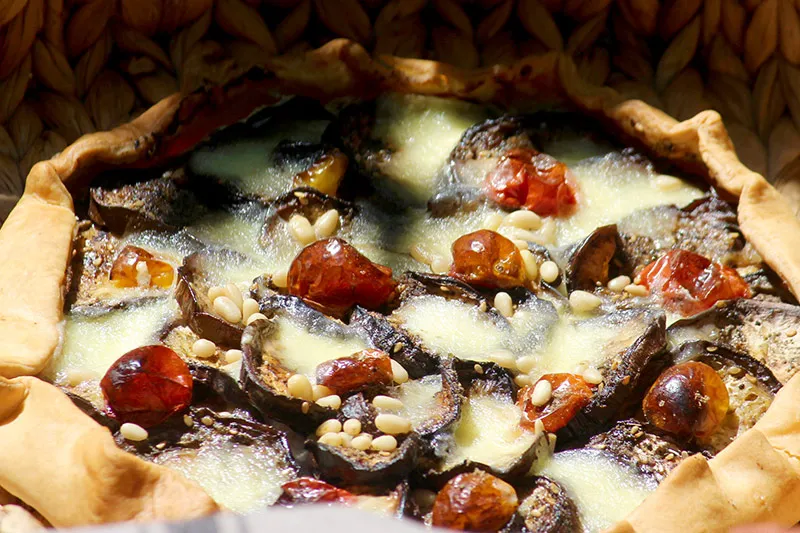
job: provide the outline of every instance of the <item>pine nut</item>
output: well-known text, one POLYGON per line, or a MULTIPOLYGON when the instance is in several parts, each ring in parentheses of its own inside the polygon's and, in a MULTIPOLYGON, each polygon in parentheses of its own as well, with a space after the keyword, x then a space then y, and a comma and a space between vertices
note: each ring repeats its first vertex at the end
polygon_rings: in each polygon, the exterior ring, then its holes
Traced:
POLYGON ((218 286, 214 286, 209 288, 208 292, 208 296, 209 300, 213 303, 213 302, 217 297, 225 295, 225 288, 218 286))
POLYGON ((138 442, 146 440, 149 436, 147 430, 140 426, 136 424, 132 423, 124 423, 120 428, 120 434, 127 440, 131 441, 138 442))
POLYGON ((373 441, 372 435, 366 433, 362 433, 351 440, 350 446, 355 449, 364 451, 370 448, 373 441))
POLYGON ((145 261, 138 261, 135 266, 137 283, 138 287, 149 287, 151 280, 151 276, 147 265, 145 261))
POLYGON ((311 384, 309 380, 305 375, 299 374, 294 374, 287 379, 287 390, 292 397, 299 398, 303 400, 313 400, 313 393, 311 384))
POLYGON ((548 283, 552 283, 558 278, 559 274, 559 267, 555 262, 551 261, 544 261, 539 268, 539 270, 542 280, 548 283))
POLYGON ((520 251, 521 256, 524 264, 527 278, 529 281, 533 281, 537 279, 539 273, 539 269, 534 256, 526 247, 525 249, 520 251))
POLYGON ((597 368, 593 367, 588 367, 582 374, 583 377, 588 383, 596 385, 603 381, 603 376, 597 368))
POLYGON ((511 239, 514 244, 520 251, 529 250, 529 244, 527 241, 520 239, 511 239))
POLYGON ((326 445, 333 446, 342 446, 342 439, 339 433, 326 433, 318 438, 318 442, 326 445))
POLYGON ((68 385, 74 387, 84 382, 99 378, 99 376, 94 372, 90 370, 82 369, 72 369, 66 372, 66 381, 68 385))
POLYGON ((338 433, 342 431, 342 425, 340 421, 336 419, 328 419, 318 426, 315 433, 317 437, 319 437, 327 433, 338 433))
POLYGON ((517 386, 521 388, 527 386, 531 384, 531 379, 529 378, 531 377, 526 374, 518 374, 514 379, 514 381, 517 386))
POLYGON ((267 317, 263 314, 259 312, 251 314, 247 319, 246 324, 246 325, 250 325, 251 324, 257 320, 267 320, 267 317))
POLYGON ((350 447, 352 442, 353 436, 345 432, 340 432, 338 434, 341 440, 341 446, 346 447, 350 447))
POLYGON ((343 427, 343 431, 348 434, 355 437, 361 433, 362 425, 359 419, 349 419, 344 422, 343 427))
POLYGON ((383 413, 376 416, 375 421, 375 426, 384 433, 392 435, 402 434, 410 432, 412 426, 410 420, 393 414, 383 414, 383 413))
POLYGON ((503 215, 495 212, 496 213, 490 213, 485 219, 483 223, 483 228, 493 231, 497 231, 497 230, 503 222, 503 215))
POLYGON ((579 313, 588 313, 594 311, 601 305, 602 301, 600 298, 591 293, 585 291, 577 290, 569 294, 569 302, 574 312, 579 313))
POLYGON ((504 368, 512 370, 517 370, 517 362, 515 356, 510 350, 500 349, 487 353, 486 358, 504 368))
POLYGON ((327 238, 333 235, 337 230, 339 223, 339 212, 335 209, 331 209, 322 214, 316 221, 313 227, 316 238, 321 239, 327 238))
POLYGON ((501 233, 505 235, 508 238, 514 240, 522 240, 528 242, 536 242, 541 239, 536 233, 513 226, 503 226, 501 229, 501 233))
POLYGON ((547 218, 542 221, 542 226, 538 232, 536 243, 544 246, 555 244, 557 227, 555 221, 551 218, 547 218))
POLYGON ((186 426, 190 428, 194 426, 194 422, 191 416, 187 415, 183 415, 183 421, 186 426))
POLYGON ((531 396, 531 402, 534 406, 539 407, 546 405, 550 400, 552 396, 552 385, 549 381, 542 379, 537 382, 531 396))
POLYGON ((315 235, 314 230, 308 219, 301 215, 293 215, 288 222, 290 233, 294 239, 302 245, 305 246, 315 241, 315 235))
POLYGON ((272 282, 276 287, 281 288, 286 288, 288 285, 288 270, 282 270, 277 272, 272 275, 272 282))
POLYGON ((541 218, 534 212, 526 210, 517 210, 507 215, 503 220, 504 225, 515 227, 525 230, 534 231, 540 229, 542 222, 541 218))
POLYGON ((230 349, 225 352, 225 363, 230 364, 238 362, 242 359, 243 355, 242 351, 238 349, 230 349))
POLYGON ((372 440, 371 444, 371 448, 380 451, 390 452, 395 450, 397 447, 397 442, 396 438, 390 435, 382 435, 372 440))
POLYGON ((391 364, 393 376, 394 381, 399 384, 402 384, 408 381, 409 377, 407 371, 399 363, 392 359, 391 364))
POLYGON ((545 428, 542 420, 541 419, 537 419, 534 424, 534 429, 535 433, 540 435, 541 434, 545 433, 545 428))
POLYGON ((533 356, 524 356, 519 358, 516 362, 518 370, 522 373, 530 373, 535 367, 537 363, 537 358, 533 356))
POLYGON ((205 339, 201 338, 194 342, 192 346, 192 351, 195 356, 199 358, 206 359, 212 357, 216 352, 216 345, 212 341, 205 339))
POLYGON ((243 296, 241 291, 237 285, 233 283, 229 283, 224 287, 225 295, 229 297, 239 309, 242 309, 243 303, 243 296))
POLYGON ((340 408, 342 403, 340 396, 334 394, 320 398, 314 402, 319 406, 331 408, 335 410, 340 408))
POLYGON ((657 189, 663 192, 668 192, 676 190, 681 186, 682 182, 680 179, 672 176, 662 174, 655 177, 653 183, 657 189))
POLYGON ((494 300, 494 306, 502 316, 509 318, 513 316, 514 312, 513 306, 513 302, 510 295, 506 292, 500 292, 496 293, 494 300))
POLYGON ((413 259, 423 264, 430 266, 433 260, 431 254, 425 249, 418 244, 416 244, 410 247, 410 254, 413 259))
POLYGON ((227 321, 233 324, 238 324, 242 318, 242 313, 238 306, 227 296, 218 296, 213 303, 213 308, 215 312, 227 321))
POLYGON ((251 298, 247 298, 243 300, 242 309, 242 313, 244 321, 247 322, 247 319, 254 314, 259 312, 259 304, 255 299, 251 298))
POLYGON ((622 292, 626 286, 631 285, 631 278, 625 275, 621 275, 610 280, 607 284, 608 289, 614 292, 622 292))
POLYGON ((432 261, 430 265, 432 272, 436 274, 444 274, 450 271, 450 262, 445 258, 436 256, 432 261))
POLYGON ((310 409, 310 403, 307 401, 303 401, 301 407, 301 412, 304 414, 308 414, 308 413, 310 409))
POLYGON ((403 403, 399 400, 395 398, 388 396, 382 395, 378 395, 373 398, 372 402, 373 406, 377 409, 394 410, 399 410, 403 408, 403 403))
POLYGON ((331 389, 325 386, 321 385, 312 385, 313 396, 313 400, 315 401, 327 396, 333 395, 335 393, 331 389))
POLYGON ((632 296, 636 296, 641 297, 647 296, 649 293, 648 289, 644 285, 630 284, 625 287, 624 291, 632 296))

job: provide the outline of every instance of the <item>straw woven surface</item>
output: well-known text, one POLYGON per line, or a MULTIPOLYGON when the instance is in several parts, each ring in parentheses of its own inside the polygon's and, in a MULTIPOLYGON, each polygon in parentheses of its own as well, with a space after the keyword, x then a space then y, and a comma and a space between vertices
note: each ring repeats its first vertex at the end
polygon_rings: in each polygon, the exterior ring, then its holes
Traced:
POLYGON ((800 138, 800 0, 131 0, 0 0, 0 207, 21 192, 25 176, 35 162, 56 153, 84 133, 106 129, 126 121, 171 92, 198 88, 205 63, 225 56, 243 64, 268 55, 300 53, 336 37, 347 37, 376 53, 433 59, 466 67, 486 66, 552 50, 564 50, 574 56, 583 76, 597 83, 604 83, 633 98, 642 99, 681 120, 709 107, 721 112, 742 161, 765 176, 800 206, 800 138))

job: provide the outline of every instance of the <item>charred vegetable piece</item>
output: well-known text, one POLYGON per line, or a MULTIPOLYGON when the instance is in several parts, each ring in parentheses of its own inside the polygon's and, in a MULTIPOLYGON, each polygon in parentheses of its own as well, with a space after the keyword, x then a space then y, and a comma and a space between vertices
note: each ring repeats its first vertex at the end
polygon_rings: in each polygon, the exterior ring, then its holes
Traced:
POLYGON ((442 360, 440 374, 434 374, 411 380, 397 386, 389 392, 391 396, 400 400, 403 404, 402 409, 397 414, 411 421, 412 429, 423 437, 436 438, 438 434, 452 426, 459 418, 463 401, 463 387, 459 381, 458 376, 450 360, 442 360))
POLYGON ((178 280, 176 290, 176 297, 184 320, 200 337, 210 340, 217 344, 231 347, 239 345, 243 330, 241 310, 227 296, 223 297, 231 304, 224 307, 211 300, 208 295, 211 285, 205 272, 213 269, 212 259, 209 255, 202 253, 194 253, 185 258, 183 264, 178 270, 178 280))
POLYGON ((90 190, 89 216, 93 222, 116 234, 122 234, 127 231, 146 229, 175 229, 186 225, 204 213, 206 209, 198 195, 181 169, 167 171, 161 175, 138 171, 115 173, 113 177, 98 179, 90 190))
POLYGON ((514 243, 498 233, 488 230, 480 230, 460 237, 452 245, 453 262, 450 273, 454 277, 479 288, 501 289, 525 285, 525 267, 518 249, 514 243))
POLYGON ((406 499, 407 487, 403 484, 399 485, 388 493, 383 495, 373 494, 368 491, 363 491, 361 487, 354 487, 350 489, 343 489, 317 479, 309 477, 302 477, 286 483, 282 487, 282 494, 278 501, 279 505, 290 507, 313 503, 323 503, 342 504, 390 516, 400 516, 406 499))
POLYGON ((741 354, 746 354, 765 365, 781 383, 786 383, 800 368, 800 306, 749 299, 737 299, 717 306, 697 316, 676 322, 669 328, 668 333, 671 343, 676 346, 689 341, 700 340, 711 341, 741 354))
POLYGON ((519 504, 516 492, 512 486, 498 478, 480 470, 474 472, 461 474, 453 478, 438 492, 432 511, 432 525, 465 531, 496 531, 508 522, 516 511, 519 504))
POLYGON ((522 423, 530 429, 535 429, 537 421, 541 421, 545 430, 549 432, 555 432, 566 426, 579 411, 588 405, 594 394, 591 386, 579 375, 563 373, 561 374, 545 374, 533 385, 524 387, 518 392, 517 404, 523 412, 522 423))
POLYGON ((102 390, 109 407, 116 417, 122 421, 135 423, 146 428, 156 425, 172 415, 181 411, 190 404, 192 397, 192 378, 187 366, 175 352, 163 346, 152 345, 135 349, 119 358, 111 367, 101 381, 102 390))
POLYGON ((592 437, 587 447, 603 451, 617 458, 621 463, 635 466, 640 473, 659 483, 677 466, 686 454, 684 447, 673 438, 660 432, 652 427, 647 427, 637 420, 630 419, 618 422, 608 431, 592 437))
POLYGON ((356 305, 371 309, 381 308, 394 295, 396 283, 392 278, 392 272, 390 268, 373 263, 342 239, 330 238, 313 243, 302 250, 292 263, 288 275, 288 290, 290 294, 300 297, 311 305, 339 314, 356 305))
POLYGON ((574 503, 567 493, 566 489, 554 481, 544 476, 537 476, 531 481, 527 481, 518 486, 517 492, 520 503, 516 514, 508 524, 502 529, 502 533, 571 533, 582 529, 577 509, 574 503))
POLYGON ((698 362, 686 362, 671 367, 663 372, 649 390, 643 401, 643 412, 648 421, 656 427, 679 437, 692 437, 703 438, 709 436, 717 430, 728 410, 729 402, 727 388, 718 374, 708 365, 698 362))
POLYGON ((610 278, 631 272, 620 272, 621 260, 619 250, 621 250, 621 243, 616 225, 607 225, 599 228, 579 243, 572 254, 565 270, 567 287, 568 291, 580 290, 594 291, 598 284, 606 285, 610 278), (613 259, 617 260, 615 265, 613 259))
POLYGON ((308 168, 294 176, 292 184, 294 188, 301 187, 309 187, 319 191, 324 194, 335 196, 337 191, 347 169, 349 160, 346 155, 337 149, 333 149, 318 157, 308 168))
POLYGON ((514 148, 503 154, 495 168, 487 174, 484 187, 488 197, 505 208, 514 209, 524 208, 543 216, 563 216, 570 213, 575 207, 577 203, 574 180, 565 164, 548 155, 531 148, 514 148))
POLYGON ((716 371, 726 386, 729 402, 728 411, 716 431, 702 438, 697 438, 697 443, 704 449, 714 453, 719 452, 739 435, 749 429, 757 422, 770 406, 775 395, 782 386, 766 366, 747 355, 734 352, 723 346, 703 341, 692 341, 682 345, 673 353, 673 358, 676 362, 697 361, 707 364, 716 371))
POLYGON ((752 294, 747 284, 734 269, 713 262, 698 254, 683 250, 672 250, 654 262, 646 266, 640 273, 641 284, 660 297, 665 308, 679 313, 686 317, 708 309, 718 301, 739 298, 749 298, 752 294))
POLYGON ((175 275, 173 266, 166 262, 158 259, 148 251, 136 246, 128 245, 121 250, 114 261, 110 274, 110 279, 117 287, 153 287, 168 288, 172 285, 175 275))
POLYGON ((316 369, 316 383, 327 387, 337 394, 342 395, 378 386, 386 386, 392 383, 393 377, 391 361, 387 353, 376 349, 368 349, 356 353, 352 355, 327 361, 318 365, 316 369))

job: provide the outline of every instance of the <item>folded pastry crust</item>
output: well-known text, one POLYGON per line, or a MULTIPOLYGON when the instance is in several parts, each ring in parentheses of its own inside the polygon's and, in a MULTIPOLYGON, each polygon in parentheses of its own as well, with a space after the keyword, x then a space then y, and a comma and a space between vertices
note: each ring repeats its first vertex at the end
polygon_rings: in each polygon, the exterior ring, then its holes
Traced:
MULTIPOLYGON (((567 104, 600 119, 625 142, 702 176, 739 203, 738 214, 742 232, 771 267, 785 280, 795 295, 800 294, 800 248, 792 242, 800 233, 800 224, 788 204, 762 177, 740 164, 718 113, 709 110, 681 123, 640 101, 626 101, 613 90, 584 83, 569 55, 554 53, 524 59, 512 65, 469 71, 429 61, 382 57, 374 60, 361 46, 339 39, 305 56, 270 58, 253 71, 224 62, 206 73, 208 85, 223 88, 167 98, 131 123, 111 131, 84 136, 53 159, 33 167, 24 197, 0 231, 0 254, 11 259, 0 268, 0 377, 34 375, 44 368, 60 342, 64 281, 75 224, 68 188, 76 187, 98 170, 121 165, 151 167, 185 152, 216 128, 246 116, 258 106, 275 103, 281 94, 298 94, 326 100, 341 97, 367 97, 390 91, 457 97, 524 108, 529 102, 567 104)), ((170 471, 142 461, 117 449, 108 433, 75 408, 59 390, 30 376, 0 380, 0 487, 21 498, 58 527, 129 519, 186 518, 215 511, 216 505, 200 488, 170 471)), ((723 531, 736 524, 766 520, 791 525, 800 519, 800 415, 795 415, 800 396, 800 377, 788 382, 760 422, 710 461, 698 456, 685 460, 629 518, 612 531, 723 531)))

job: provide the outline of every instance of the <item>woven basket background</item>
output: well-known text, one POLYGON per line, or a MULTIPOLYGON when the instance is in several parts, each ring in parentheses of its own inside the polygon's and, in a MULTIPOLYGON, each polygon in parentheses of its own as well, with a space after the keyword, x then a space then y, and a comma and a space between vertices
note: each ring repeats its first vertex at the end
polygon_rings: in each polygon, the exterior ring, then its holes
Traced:
POLYGON ((610 85, 629 97, 642 99, 681 120, 710 107, 720 112, 743 162, 764 175, 800 207, 800 135, 800 0, 155 0, 0 0, 0 214, 22 191, 25 176, 34 163, 57 152, 83 134, 112 127, 126 121, 171 92, 197 88, 205 63, 225 56, 244 63, 265 55, 300 53, 336 37, 350 38, 378 54, 435 59, 467 68, 510 62, 520 57, 558 49, 574 56, 583 76, 597 83, 610 85))

